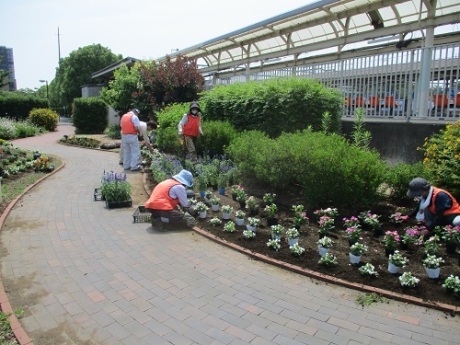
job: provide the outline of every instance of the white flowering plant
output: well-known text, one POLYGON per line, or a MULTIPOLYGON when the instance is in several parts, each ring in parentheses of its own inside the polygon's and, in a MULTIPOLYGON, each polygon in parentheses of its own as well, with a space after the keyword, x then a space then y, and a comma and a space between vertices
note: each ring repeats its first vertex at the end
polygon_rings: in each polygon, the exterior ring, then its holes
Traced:
POLYGON ((200 212, 204 212, 210 209, 208 207, 204 202, 197 202, 195 206, 196 211, 200 212))
POLYGON ((367 246, 361 243, 357 242, 350 247, 350 252, 351 254, 356 256, 360 256, 366 252, 367 252, 368 248, 367 246))
POLYGON ((443 258, 439 257, 436 257, 436 255, 432 255, 428 254, 426 258, 423 261, 422 259, 423 266, 430 269, 434 269, 439 268, 441 264, 445 262, 443 258))
POLYGON ((263 197, 263 202, 267 204, 268 205, 275 203, 276 198, 276 194, 272 193, 265 193, 263 197))
POLYGON ((221 211, 224 213, 232 213, 233 211, 233 207, 230 205, 224 205, 221 207, 221 211))
POLYGON ((317 244, 322 247, 326 248, 330 248, 332 247, 334 242, 333 243, 332 239, 326 236, 323 237, 317 241, 317 244))
POLYGON ((322 209, 321 209, 314 211, 314 214, 320 217, 324 216, 333 217, 337 216, 338 215, 338 211, 337 208, 333 208, 329 207, 330 208, 322 209))
POLYGON ((245 215, 245 213, 241 210, 237 210, 235 213, 236 218, 240 219, 244 219, 245 215))
POLYGON ((405 272, 398 278, 402 287, 410 287, 412 288, 417 286, 420 281, 420 279, 414 276, 413 275, 411 272, 405 272))
POLYGON ((292 255, 296 256, 300 256, 305 252, 305 248, 301 247, 298 243, 293 244, 295 245, 289 247, 290 251, 291 251, 292 255))
POLYGON ((252 231, 248 230, 244 230, 243 233, 243 237, 246 239, 251 239, 255 237, 256 235, 256 233, 252 231))
POLYGON ((292 227, 290 228, 288 228, 285 233, 288 239, 294 239, 299 237, 300 235, 299 231, 296 228, 292 227))
POLYGON ((279 240, 277 239, 270 239, 267 243, 266 242, 267 246, 275 250, 275 251, 279 251, 281 249, 281 245, 279 240))
POLYGON ((219 197, 215 196, 213 196, 210 200, 211 205, 218 205, 220 204, 220 200, 219 197))
POLYGON ((248 217, 248 224, 251 226, 255 227, 259 226, 260 222, 260 219, 259 219, 255 217, 248 217))
POLYGON ((398 267, 402 268, 406 266, 409 260, 398 251, 393 252, 395 253, 389 255, 389 262, 398 267))
POLYGON ((326 254, 322 256, 318 262, 321 265, 325 266, 330 267, 334 266, 338 264, 336 256, 330 253, 326 253, 326 254))
POLYGON ((232 221, 227 222, 224 226, 224 230, 225 232, 229 232, 232 233, 236 231, 235 223, 232 221))
POLYGON ((451 276, 447 277, 442 285, 442 287, 443 287, 456 293, 460 292, 460 278, 457 276, 449 275, 451 276))
POLYGON ((218 226, 222 224, 222 220, 216 217, 213 217, 210 221, 210 223, 214 226, 218 226))
POLYGON ((378 276, 378 272, 375 270, 375 266, 370 263, 366 263, 365 265, 361 266, 358 270, 361 275, 366 276, 374 276, 374 277, 378 276))
POLYGON ((284 233, 285 229, 281 224, 276 224, 278 225, 272 225, 271 228, 272 234, 277 235, 282 235, 284 233))

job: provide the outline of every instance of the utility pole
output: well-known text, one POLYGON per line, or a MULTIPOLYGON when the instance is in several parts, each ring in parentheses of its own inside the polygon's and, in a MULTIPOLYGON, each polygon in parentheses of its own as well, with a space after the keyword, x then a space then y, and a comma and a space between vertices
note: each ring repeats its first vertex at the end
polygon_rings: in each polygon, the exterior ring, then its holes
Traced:
POLYGON ((58 62, 60 66, 61 59, 60 44, 60 39, 59 26, 58 29, 58 34, 57 32, 58 40, 58 56, 59 60, 58 62))

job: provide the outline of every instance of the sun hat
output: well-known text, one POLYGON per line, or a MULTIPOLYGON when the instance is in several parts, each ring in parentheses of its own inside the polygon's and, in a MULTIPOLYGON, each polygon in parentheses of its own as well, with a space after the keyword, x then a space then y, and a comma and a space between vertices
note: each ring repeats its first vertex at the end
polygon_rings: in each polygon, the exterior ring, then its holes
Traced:
POLYGON ((179 173, 173 176, 172 177, 172 178, 185 185, 188 187, 192 187, 193 185, 193 176, 191 172, 187 170, 183 169, 179 172, 179 173))
POLYGON ((137 116, 138 116, 140 115, 140 111, 136 108, 134 109, 132 109, 131 112, 132 112, 137 116))
POLYGON ((421 196, 422 192, 429 190, 431 186, 429 182, 426 179, 419 177, 412 179, 409 184, 409 188, 407 192, 407 196, 410 198, 421 196))
POLYGON ((198 103, 199 102, 193 101, 190 104, 190 108, 189 106, 190 111, 194 108, 199 110, 197 111, 201 111, 200 107, 198 103))

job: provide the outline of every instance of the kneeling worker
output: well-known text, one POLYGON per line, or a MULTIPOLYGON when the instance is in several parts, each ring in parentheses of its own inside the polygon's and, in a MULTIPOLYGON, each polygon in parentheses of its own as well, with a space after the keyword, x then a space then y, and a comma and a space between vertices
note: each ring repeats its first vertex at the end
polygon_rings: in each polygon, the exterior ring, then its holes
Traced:
POLYGON ((193 175, 187 170, 183 169, 177 174, 168 179, 161 182, 154 188, 148 200, 145 204, 145 208, 151 212, 152 216, 152 227, 161 231, 168 227, 162 224, 162 218, 168 220, 169 228, 179 228, 184 226, 193 227, 196 223, 195 219, 189 214, 183 211, 180 207, 185 208, 189 207, 189 200, 188 202, 186 187, 193 187, 193 175))

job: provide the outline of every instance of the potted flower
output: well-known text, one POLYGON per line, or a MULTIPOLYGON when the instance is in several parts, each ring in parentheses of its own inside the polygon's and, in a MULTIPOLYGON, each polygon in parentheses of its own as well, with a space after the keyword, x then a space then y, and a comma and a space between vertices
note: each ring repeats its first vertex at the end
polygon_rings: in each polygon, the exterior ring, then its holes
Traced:
POLYGON ((330 253, 325 253, 320 259, 318 262, 319 264, 327 267, 331 267, 337 265, 337 260, 336 256, 335 256, 330 253))
POLYGON ((253 216, 258 214, 258 208, 257 201, 254 196, 250 196, 246 198, 246 206, 248 210, 248 214, 253 216))
POLYGON ((231 214, 233 211, 233 207, 230 205, 223 205, 221 209, 222 213, 222 218, 225 219, 230 219, 231 215, 231 214))
POLYGON ((203 218, 202 219, 206 218, 207 214, 208 207, 205 203, 200 201, 195 206, 196 211, 199 213, 199 218, 203 218))
POLYGON ((275 250, 275 251, 279 251, 281 249, 280 240, 275 238, 273 239, 271 239, 266 243, 268 247, 269 247, 275 250))
POLYGON ((400 237, 397 231, 386 231, 383 240, 385 247, 386 256, 390 256, 389 255, 394 253, 395 250, 399 244, 400 240, 400 237))
POLYGON ((271 204, 266 205, 263 211, 267 219, 267 225, 269 226, 278 224, 277 223, 276 216, 278 209, 276 204, 275 203, 271 203, 271 204))
POLYGON ((375 266, 370 263, 366 263, 365 265, 361 266, 358 270, 361 275, 369 277, 374 277, 378 276, 378 272, 375 270, 375 266))
POLYGON ((101 187, 101 194, 103 199, 105 199, 107 208, 128 207, 132 206, 131 193, 131 186, 128 181, 120 180, 112 180, 114 181, 104 182, 101 187))
POLYGON ((361 234, 361 229, 358 224, 357 226, 355 225, 356 226, 351 226, 346 229, 346 236, 348 237, 349 245, 353 245, 354 243, 359 242, 361 234))
POLYGON ((423 265, 425 268, 427 274, 430 279, 435 279, 439 277, 441 267, 440 266, 441 264, 445 262, 443 258, 439 257, 436 257, 436 255, 432 255, 428 254, 426 258, 422 260, 423 265))
POLYGON ((412 288, 416 287, 420 280, 414 276, 413 276, 411 272, 405 272, 399 277, 400 285, 404 288, 412 288))
POLYGON ((439 252, 439 237, 438 235, 434 235, 424 242, 425 252, 426 254, 433 255, 437 255, 439 252))
POLYGON ((293 205, 291 209, 293 214, 293 218, 292 222, 294 227, 299 230, 300 229, 302 225, 306 224, 309 220, 310 219, 306 216, 306 212, 304 212, 304 206, 302 205, 293 205))
POLYGON ((204 194, 204 198, 205 202, 209 204, 213 194, 211 190, 206 190, 204 194))
POLYGON ((353 227, 359 227, 360 225, 359 220, 356 216, 352 216, 349 218, 344 218, 342 219, 344 227, 346 228, 353 227))
POLYGON ((441 230, 441 237, 446 243, 446 252, 449 253, 455 253, 457 245, 460 243, 460 226, 456 226, 446 225, 441 230))
POLYGON ((236 220, 235 218, 236 225, 241 226, 244 224, 244 220, 245 214, 242 210, 238 210, 235 212, 236 220))
POLYGON ((319 228, 318 232, 320 237, 327 236, 331 230, 335 227, 334 224, 334 218, 331 217, 326 215, 322 215, 324 216, 321 216, 318 222, 319 228))
POLYGON ((409 260, 398 251, 396 250, 394 253, 389 255, 388 264, 388 271, 393 274, 398 273, 401 268, 405 267, 409 260))
POLYGON ((337 216, 338 215, 338 211, 337 208, 333 208, 329 207, 330 208, 322 209, 321 209, 314 211, 314 214, 320 217, 324 216, 333 217, 337 216))
POLYGON ((281 237, 284 231, 285 230, 283 226, 279 224, 275 225, 272 225, 271 228, 271 234, 273 239, 277 239, 279 242, 281 239, 281 237))
POLYGON ((211 197, 210 202, 212 211, 217 212, 219 210, 220 202, 220 198, 216 196, 212 196, 214 197, 211 197))
POLYGON ((401 242, 407 249, 412 249, 416 248, 414 246, 421 244, 423 241, 422 237, 422 233, 419 227, 418 226, 414 226, 412 227, 408 227, 404 229, 404 234, 402 235, 401 242))
POLYGON ((222 220, 215 216, 210 220, 210 223, 214 226, 218 226, 222 224, 222 220))
POLYGON ((248 217, 248 224, 245 226, 247 226, 247 230, 250 230, 255 232, 260 223, 260 219, 259 219, 255 217, 248 217))
POLYGON ((318 249, 320 256, 322 256, 326 254, 333 245, 334 241, 333 243, 332 239, 326 236, 321 238, 317 241, 318 249))
POLYGON ((208 186, 208 183, 207 178, 205 174, 202 173, 197 176, 197 182, 198 188, 200 195, 200 197, 204 198, 205 196, 205 192, 208 186))
POLYGON ((246 194, 245 190, 240 187, 241 188, 236 189, 235 191, 236 197, 235 195, 235 200, 240 204, 240 208, 242 209, 245 208, 246 204, 247 192, 246 194))
POLYGON ((460 278, 457 276, 453 276, 452 274, 448 277, 447 277, 442 285, 442 287, 446 288, 447 291, 456 293, 460 292, 460 278))
POLYGON ((298 243, 296 243, 289 247, 290 250, 292 255, 296 256, 300 256, 305 252, 305 248, 301 247, 298 243))
POLYGON ((266 206, 269 205, 274 204, 276 200, 276 194, 272 193, 265 193, 263 197, 263 201, 266 206))
POLYGON ((286 230, 286 235, 288 243, 290 247, 297 243, 298 243, 299 237, 300 236, 299 232, 295 227, 291 227, 286 230))
POLYGON ((236 201, 237 196, 239 192, 237 192, 241 189, 243 189, 243 187, 239 185, 232 185, 231 187, 232 199, 236 201))
POLYGON ((229 177, 228 176, 226 173, 220 173, 218 177, 218 193, 221 195, 225 195, 225 189, 227 186, 229 177))
POLYGON ((354 264, 358 264, 360 261, 362 253, 363 255, 368 249, 368 247, 361 243, 357 242, 350 247, 349 258, 351 263, 354 264))
POLYGON ((380 220, 379 222, 380 215, 374 214, 373 214, 369 211, 364 211, 366 212, 361 212, 358 216, 362 223, 363 227, 367 227, 369 229, 374 231, 374 236, 378 237, 382 234, 381 225, 380 220))
POLYGON ((236 231, 235 223, 232 221, 227 222, 224 226, 224 231, 226 232, 230 232, 232 233, 236 231))
POLYGON ((409 218, 407 215, 403 215, 401 212, 397 212, 395 213, 390 215, 389 217, 389 221, 395 224, 400 224, 405 221, 409 218))

